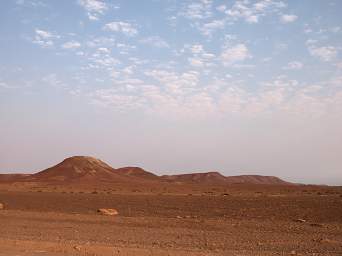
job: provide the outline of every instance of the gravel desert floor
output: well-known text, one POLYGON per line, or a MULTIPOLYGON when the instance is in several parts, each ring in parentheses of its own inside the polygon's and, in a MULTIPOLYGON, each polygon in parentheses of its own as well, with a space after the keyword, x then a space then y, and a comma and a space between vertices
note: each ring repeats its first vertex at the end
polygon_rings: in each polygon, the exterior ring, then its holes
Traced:
POLYGON ((342 255, 342 196, 340 188, 332 189, 323 188, 311 190, 297 188, 291 192, 281 189, 240 192, 235 191, 228 194, 139 194, 129 193, 125 194, 95 193, 78 191, 60 192, 0 191, 0 201, 5 207, 0 212, 0 256, 19 255, 27 256, 40 255, 182 255, 342 255), (100 208, 116 208, 120 213, 116 216, 103 216, 96 211, 100 208))

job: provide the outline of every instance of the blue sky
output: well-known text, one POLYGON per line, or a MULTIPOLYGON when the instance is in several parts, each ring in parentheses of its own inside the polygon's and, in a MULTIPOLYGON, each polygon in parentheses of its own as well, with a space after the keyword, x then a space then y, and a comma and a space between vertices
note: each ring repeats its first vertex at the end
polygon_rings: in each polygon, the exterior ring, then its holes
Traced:
POLYGON ((0 146, 0 172, 28 172, 41 169, 71 155, 91 155, 99 157, 115 166, 138 165, 160 173, 217 170, 227 175, 254 173, 279 176, 293 181, 336 184, 336 180, 342 180, 342 41, 342 1, 323 0, 281 1, 276 0, 240 1, 215 1, 209 0, 187 1, 121 1, 75 0, 45 1, 41 0, 6 0, 1 2, 0 17, 0 97, 1 133, 5 135, 0 146))

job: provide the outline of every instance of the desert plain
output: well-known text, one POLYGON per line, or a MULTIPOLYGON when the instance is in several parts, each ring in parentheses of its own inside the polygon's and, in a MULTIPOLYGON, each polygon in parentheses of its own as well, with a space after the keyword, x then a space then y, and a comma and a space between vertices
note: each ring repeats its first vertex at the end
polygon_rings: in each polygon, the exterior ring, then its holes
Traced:
POLYGON ((53 256, 66 255, 182 255, 313 255, 342 255, 342 187, 293 184, 274 177, 256 176, 242 176, 226 177, 216 172, 196 173, 181 175, 158 176, 137 167, 128 167, 115 169, 97 159, 89 157, 70 157, 57 165, 32 175, 0 175, 0 256, 17 255, 28 256, 49 255, 53 256), (118 215, 103 215, 98 209, 116 209, 118 215))

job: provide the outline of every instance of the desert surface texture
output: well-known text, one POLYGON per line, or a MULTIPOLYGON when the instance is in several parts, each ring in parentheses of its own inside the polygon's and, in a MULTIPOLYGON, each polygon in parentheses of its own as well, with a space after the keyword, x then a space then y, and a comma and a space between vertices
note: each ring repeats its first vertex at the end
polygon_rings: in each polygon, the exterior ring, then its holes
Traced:
POLYGON ((70 157, 57 165, 32 175, 0 175, 0 256, 15 255, 31 256, 47 255, 206 255, 342 255, 342 187, 291 184, 274 177, 256 176, 242 176, 226 177, 216 172, 200 173, 181 175, 158 176, 137 167, 128 167, 115 169, 97 159, 89 157, 70 157))

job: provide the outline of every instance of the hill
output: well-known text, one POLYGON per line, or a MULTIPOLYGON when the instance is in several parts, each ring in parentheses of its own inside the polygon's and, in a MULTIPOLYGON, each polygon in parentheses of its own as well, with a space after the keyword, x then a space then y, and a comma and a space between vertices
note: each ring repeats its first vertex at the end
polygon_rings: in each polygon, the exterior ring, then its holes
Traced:
POLYGON ((214 184, 253 184, 274 185, 290 185, 291 183, 284 181, 277 177, 271 176, 251 175, 229 176, 225 176, 218 172, 207 172, 203 173, 194 173, 174 175, 165 175, 160 177, 164 180, 171 182, 193 183, 214 184))
POLYGON ((120 168, 114 170, 115 173, 129 177, 133 177, 142 179, 155 180, 159 180, 159 176, 156 175, 143 169, 139 167, 124 167, 120 168))
POLYGON ((0 182, 14 182, 18 181, 41 182, 53 182, 66 183, 71 182, 80 184, 99 183, 120 183, 136 185, 138 183, 143 184, 152 183, 156 184, 161 183, 171 183, 217 185, 242 184, 284 185, 290 185, 292 184, 273 176, 250 175, 230 176, 225 176, 216 171, 200 173, 191 173, 183 174, 158 176, 139 167, 124 167, 116 169, 96 158, 88 156, 75 156, 64 159, 61 163, 31 175, 13 174, 4 174, 0 175, 0 182))
POLYGON ((120 181, 129 182, 129 179, 119 174, 115 173, 115 169, 110 166, 102 161, 98 159, 92 157, 84 156, 74 156, 64 160, 60 163, 54 166, 32 175, 30 179, 38 181, 85 181, 89 182, 106 181, 120 181))
POLYGON ((191 173, 187 174, 171 175, 167 175, 161 176, 161 180, 162 179, 169 182, 178 182, 189 183, 187 182, 196 183, 217 184, 222 184, 226 182, 226 177, 221 174, 218 172, 206 172, 204 173, 191 173))
POLYGON ((274 185, 290 185, 291 183, 285 181, 277 177, 272 176, 252 175, 241 175, 237 176, 230 176, 226 177, 226 182, 229 183, 234 183, 253 184, 274 185))

